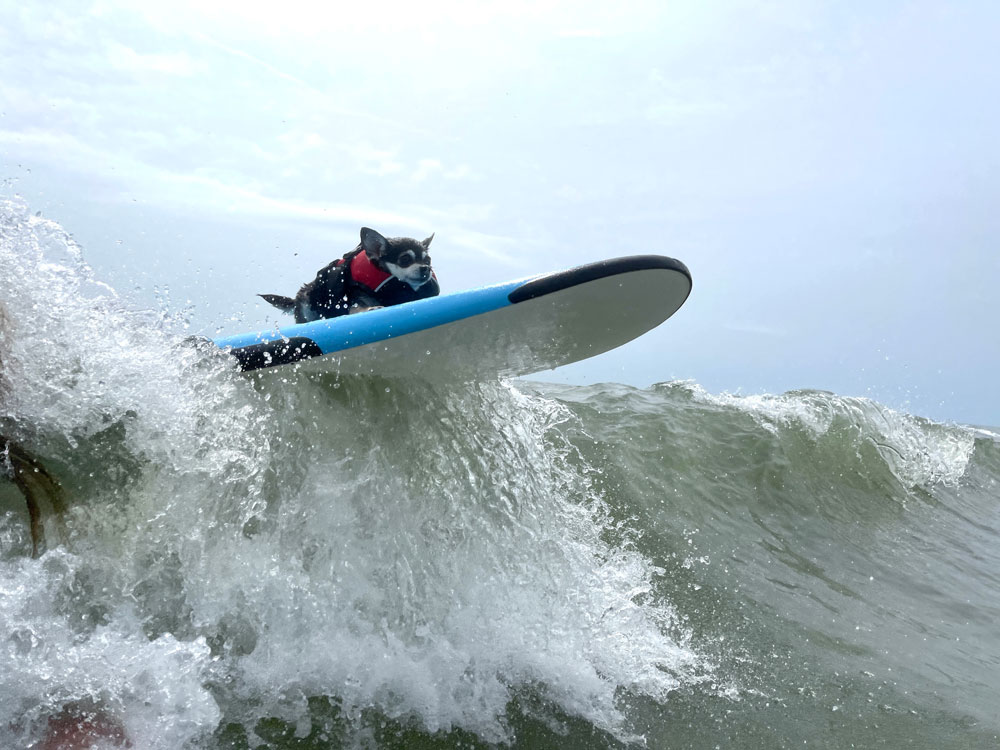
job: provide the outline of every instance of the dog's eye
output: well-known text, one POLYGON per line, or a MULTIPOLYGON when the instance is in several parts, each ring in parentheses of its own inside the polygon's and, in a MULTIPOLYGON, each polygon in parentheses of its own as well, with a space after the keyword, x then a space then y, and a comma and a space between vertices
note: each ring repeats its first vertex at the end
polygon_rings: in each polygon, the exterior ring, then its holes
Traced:
POLYGON ((415 262, 415 257, 413 253, 408 251, 399 256, 396 263, 399 267, 403 268, 407 268, 415 262))

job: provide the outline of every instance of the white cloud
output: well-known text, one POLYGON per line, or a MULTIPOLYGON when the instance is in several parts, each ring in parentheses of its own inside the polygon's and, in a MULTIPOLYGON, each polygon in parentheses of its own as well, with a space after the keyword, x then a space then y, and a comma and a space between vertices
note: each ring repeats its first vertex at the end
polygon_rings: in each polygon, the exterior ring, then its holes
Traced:
POLYGON ((449 180, 456 180, 475 179, 476 177, 471 168, 466 164, 462 164, 454 168, 444 172, 444 177, 449 180))
POLYGON ((726 112, 731 106, 719 100, 710 100, 692 96, 691 98, 671 97, 649 101, 645 111, 646 118, 656 123, 668 123, 689 118, 703 116, 717 116, 726 112))
POLYGON ((443 172, 443 165, 438 159, 420 159, 416 168, 411 175, 411 180, 415 182, 423 182, 431 176, 435 174, 439 174, 443 172))
MULTIPOLYGON (((264 71, 270 76, 292 86, 282 87, 288 92, 292 92, 298 108, 310 111, 327 119, 348 118, 362 120, 383 128, 412 134, 428 132, 412 120, 381 116, 361 107, 346 107, 342 105, 343 98, 335 99, 329 92, 314 85, 259 56, 220 41, 213 37, 201 32, 195 32, 190 35, 195 42, 264 71)), ((269 84, 261 84, 263 88, 273 89, 269 84)))
MULTIPOLYGON (((502 3, 471 3, 464 0, 429 0, 423 3, 402 3, 397 0, 371 0, 361 3, 317 3, 313 0, 289 0, 276 4, 270 0, 217 0, 207 3, 196 0, 178 0, 168 5, 144 4, 139 10, 152 23, 161 28, 192 28, 196 20, 267 36, 329 37, 335 35, 354 36, 358 44, 366 44, 389 35, 403 34, 415 40, 426 39, 429 33, 438 38, 457 29, 495 30, 498 25, 508 25, 523 30, 538 25, 561 29, 567 16, 572 15, 584 28, 628 25, 631 17, 643 14, 657 3, 632 2, 626 13, 620 7, 608 8, 606 2, 568 2, 564 0, 508 0, 502 3)), ((119 2, 120 9, 131 9, 133 3, 119 2)))
POLYGON ((278 136, 277 141, 286 149, 281 155, 282 160, 287 161, 293 158, 299 157, 307 152, 313 152, 323 149, 329 148, 328 140, 318 133, 298 130, 293 130, 278 136))
POLYGON ((513 237, 474 231, 453 226, 446 229, 450 244, 460 246, 472 251, 474 256, 482 256, 501 263, 510 267, 525 267, 530 264, 525 262, 523 242, 517 238, 513 237))
POLYGON ((264 194, 260 185, 242 175, 224 175, 205 170, 193 172, 176 172, 149 164, 128 155, 95 147, 68 133, 35 129, 26 132, 0 130, 0 146, 16 146, 24 154, 58 153, 64 167, 113 182, 122 193, 118 198, 139 192, 147 199, 188 211, 202 212, 214 216, 221 214, 267 216, 278 218, 321 222, 358 221, 376 221, 419 228, 428 222, 420 218, 355 204, 328 204, 299 201, 264 194))
POLYGON ((366 142, 362 142, 346 147, 346 151, 353 160, 355 169, 364 174, 382 177, 403 172, 404 164, 396 158, 396 151, 378 148, 366 142))
POLYGON ((0 130, 0 145, 17 150, 26 161, 34 158, 41 161, 56 153, 61 165, 70 169, 92 174, 106 174, 114 170, 114 164, 120 161, 117 156, 86 144, 74 135, 61 131, 45 130, 36 128, 15 131, 7 130, 0 130))
POLYGON ((430 158, 423 158, 418 161, 410 176, 411 181, 418 183, 424 182, 435 176, 439 176, 444 179, 454 181, 474 179, 474 174, 471 168, 466 164, 461 164, 456 167, 449 168, 438 159, 430 158))
POLYGON ((172 75, 188 76, 193 75, 203 68, 185 53, 161 54, 140 53, 128 46, 118 43, 110 43, 107 52, 108 61, 114 69, 135 73, 150 72, 172 75))

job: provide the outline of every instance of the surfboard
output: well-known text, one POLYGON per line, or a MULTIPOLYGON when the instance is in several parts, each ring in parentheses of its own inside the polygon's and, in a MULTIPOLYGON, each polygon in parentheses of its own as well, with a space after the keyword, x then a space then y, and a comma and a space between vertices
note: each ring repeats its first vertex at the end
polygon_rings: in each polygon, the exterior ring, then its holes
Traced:
POLYGON ((665 256, 644 255, 616 258, 560 271, 365 312, 214 339, 217 345, 234 356, 243 371, 256 371, 291 365, 351 375, 376 374, 389 377, 418 377, 431 380, 480 378, 486 376, 515 377, 537 373, 601 354, 627 343, 664 322, 684 304, 692 288, 691 274, 682 262, 665 256))

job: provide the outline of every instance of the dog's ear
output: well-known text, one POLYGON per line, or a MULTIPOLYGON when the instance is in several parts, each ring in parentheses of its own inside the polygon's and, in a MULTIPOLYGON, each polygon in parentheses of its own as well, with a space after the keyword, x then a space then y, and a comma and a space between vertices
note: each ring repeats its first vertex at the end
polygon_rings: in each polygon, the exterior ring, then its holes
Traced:
POLYGON ((361 244, 369 257, 375 259, 379 259, 386 252, 388 245, 387 240, 380 234, 376 231, 364 226, 360 231, 361 244))
POLYGON ((432 232, 432 235, 425 239, 421 243, 425 249, 425 250, 428 249, 435 235, 432 232))

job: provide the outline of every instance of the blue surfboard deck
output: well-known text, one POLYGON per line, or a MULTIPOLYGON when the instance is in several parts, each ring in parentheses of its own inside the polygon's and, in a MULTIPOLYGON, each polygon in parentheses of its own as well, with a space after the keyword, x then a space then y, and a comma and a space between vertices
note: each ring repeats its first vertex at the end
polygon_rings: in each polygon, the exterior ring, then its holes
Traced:
POLYGON ((665 321, 684 303, 691 291, 691 274, 682 262, 664 256, 644 255, 611 259, 561 271, 351 315, 218 338, 214 342, 235 357, 243 371, 261 370, 289 364, 347 374, 367 374, 444 379, 527 375, 591 357, 626 343, 665 321))

